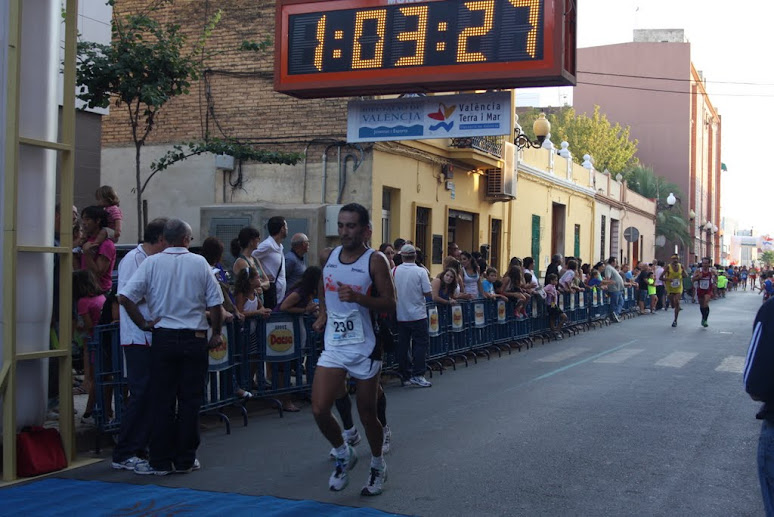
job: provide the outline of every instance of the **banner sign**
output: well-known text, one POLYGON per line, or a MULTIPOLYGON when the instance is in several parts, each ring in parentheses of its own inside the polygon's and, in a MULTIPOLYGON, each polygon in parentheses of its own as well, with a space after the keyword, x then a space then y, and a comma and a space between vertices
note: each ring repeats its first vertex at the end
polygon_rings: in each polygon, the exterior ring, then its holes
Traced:
POLYGON ((475 303, 474 306, 474 323, 476 327, 486 327, 485 312, 485 307, 483 303, 475 303))
POLYGON ((267 357, 275 357, 292 356, 294 352, 294 330, 292 321, 285 322, 267 322, 265 329, 265 353, 267 357))
MULTIPOLYGON (((215 371, 225 369, 230 365, 229 360, 229 350, 228 348, 229 342, 227 330, 224 326, 222 329, 222 344, 216 348, 208 350, 209 362, 209 371, 215 371)), ((212 329, 209 327, 207 334, 208 342, 212 335, 212 329)))
POLYGON ((440 335, 439 312, 437 307, 432 307, 428 309, 428 315, 429 335, 432 337, 436 337, 440 335))
POLYGON ((506 313, 506 302, 503 300, 497 300, 497 320, 498 324, 507 324, 506 313))
POLYGON ((460 332, 464 329, 463 310, 460 305, 451 305, 452 319, 452 331, 456 332, 460 332))
POLYGON ((347 139, 349 143, 366 142, 488 136, 508 135, 512 130, 512 122, 510 92, 491 92, 493 93, 414 97, 365 101, 353 100, 348 103, 348 116, 347 139))

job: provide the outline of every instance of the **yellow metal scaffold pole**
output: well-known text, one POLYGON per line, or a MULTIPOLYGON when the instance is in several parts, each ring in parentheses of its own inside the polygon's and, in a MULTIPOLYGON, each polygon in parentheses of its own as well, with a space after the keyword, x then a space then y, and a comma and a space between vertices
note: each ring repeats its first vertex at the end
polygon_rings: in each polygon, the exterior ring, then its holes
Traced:
POLYGON ((74 197, 75 101, 77 39, 77 0, 66 0, 63 96, 61 125, 62 143, 50 142, 22 137, 19 132, 22 8, 22 0, 9 0, 6 118, 3 247, 3 320, 5 324, 3 332, 3 366, 0 372, 0 392, 3 397, 3 482, 16 480, 16 431, 17 427, 16 394, 16 368, 18 361, 58 358, 59 376, 59 426, 68 465, 72 466, 76 456, 72 390, 72 318, 65 316, 72 313, 72 284, 70 272, 72 268, 72 232, 62 232, 60 246, 18 246, 17 217, 19 146, 24 145, 59 151, 61 155, 60 198, 61 213, 69 213, 74 197), (60 258, 60 296, 58 301, 60 318, 59 327, 60 349, 18 354, 16 344, 16 283, 18 253, 57 253, 60 258))

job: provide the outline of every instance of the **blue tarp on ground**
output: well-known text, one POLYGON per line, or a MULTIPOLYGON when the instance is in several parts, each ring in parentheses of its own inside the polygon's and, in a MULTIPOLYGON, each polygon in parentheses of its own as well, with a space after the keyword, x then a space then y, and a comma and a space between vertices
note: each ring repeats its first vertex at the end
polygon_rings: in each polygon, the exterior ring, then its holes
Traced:
POLYGON ((139 485, 53 478, 0 490, 0 515, 96 516, 213 515, 279 517, 322 516, 379 516, 396 515, 369 508, 356 508, 305 500, 298 501, 267 496, 250 496, 238 494, 202 491, 182 488, 171 488, 152 485, 139 485))

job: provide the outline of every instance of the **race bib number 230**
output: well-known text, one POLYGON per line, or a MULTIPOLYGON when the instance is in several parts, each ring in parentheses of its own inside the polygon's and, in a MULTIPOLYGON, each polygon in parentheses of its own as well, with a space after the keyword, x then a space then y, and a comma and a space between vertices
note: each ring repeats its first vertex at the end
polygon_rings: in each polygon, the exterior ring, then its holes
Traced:
POLYGON ((359 312, 356 310, 346 314, 341 314, 329 313, 328 318, 328 330, 327 343, 334 345, 339 345, 361 343, 365 341, 362 319, 359 312))

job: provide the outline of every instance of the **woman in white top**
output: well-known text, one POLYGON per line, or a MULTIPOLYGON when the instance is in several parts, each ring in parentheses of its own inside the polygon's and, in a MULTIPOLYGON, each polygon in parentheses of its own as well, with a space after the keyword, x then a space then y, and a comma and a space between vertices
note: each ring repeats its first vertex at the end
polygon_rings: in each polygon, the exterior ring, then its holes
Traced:
POLYGON ((478 264, 468 252, 462 252, 461 255, 462 275, 463 281, 464 293, 473 298, 484 298, 481 275, 480 274, 478 264))
POLYGON ((528 287, 530 291, 539 288, 539 283, 536 276, 533 271, 534 263, 534 259, 531 257, 525 257, 523 261, 523 272, 526 276, 527 272, 531 275, 532 279, 528 287))

